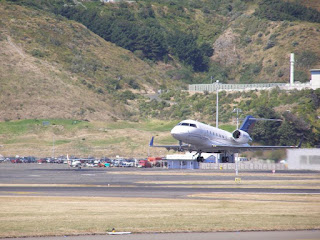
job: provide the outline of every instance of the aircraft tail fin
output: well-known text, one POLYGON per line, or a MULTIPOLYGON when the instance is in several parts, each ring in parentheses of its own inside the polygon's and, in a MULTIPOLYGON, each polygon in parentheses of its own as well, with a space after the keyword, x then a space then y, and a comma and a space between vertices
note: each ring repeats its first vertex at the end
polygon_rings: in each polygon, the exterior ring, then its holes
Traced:
POLYGON ((255 125, 256 121, 283 121, 280 119, 275 119, 259 118, 254 118, 253 116, 249 115, 244 119, 244 120, 242 124, 239 129, 245 131, 245 132, 249 132, 253 127, 255 125))
POLYGON ((243 131, 248 132, 252 129, 256 121, 256 120, 253 116, 249 115, 244 119, 244 120, 242 124, 239 129, 243 131))

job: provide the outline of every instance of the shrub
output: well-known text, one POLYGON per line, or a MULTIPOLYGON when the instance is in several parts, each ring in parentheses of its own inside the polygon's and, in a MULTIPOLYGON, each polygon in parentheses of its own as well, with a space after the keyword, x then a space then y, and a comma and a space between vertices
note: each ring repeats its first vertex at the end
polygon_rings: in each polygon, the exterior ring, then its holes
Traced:
POLYGON ((32 56, 36 57, 41 58, 45 57, 45 54, 41 51, 38 49, 33 49, 31 53, 32 55, 32 56))

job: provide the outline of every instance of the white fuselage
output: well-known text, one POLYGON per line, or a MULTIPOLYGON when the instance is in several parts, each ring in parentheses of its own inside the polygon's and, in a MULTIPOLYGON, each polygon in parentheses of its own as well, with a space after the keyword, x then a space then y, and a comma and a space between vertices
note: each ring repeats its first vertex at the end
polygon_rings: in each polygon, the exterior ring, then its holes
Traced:
POLYGON ((171 135, 176 139, 180 141, 194 146, 198 149, 205 151, 206 149, 210 149, 213 146, 249 146, 248 142, 252 139, 249 136, 245 141, 240 143, 236 141, 231 133, 227 131, 196 121, 192 120, 184 120, 174 127, 171 131, 171 135))

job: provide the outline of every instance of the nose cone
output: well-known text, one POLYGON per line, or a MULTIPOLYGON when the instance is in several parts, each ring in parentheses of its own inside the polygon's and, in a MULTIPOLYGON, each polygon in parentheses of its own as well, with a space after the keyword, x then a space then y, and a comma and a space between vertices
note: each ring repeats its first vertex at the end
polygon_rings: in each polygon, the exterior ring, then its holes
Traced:
POLYGON ((188 139, 186 139, 188 135, 188 127, 182 126, 175 126, 171 131, 171 135, 176 139, 180 141, 185 141, 188 139))
POLYGON ((171 135, 176 139, 178 139, 178 137, 180 133, 179 127, 177 126, 175 126, 171 131, 171 135))

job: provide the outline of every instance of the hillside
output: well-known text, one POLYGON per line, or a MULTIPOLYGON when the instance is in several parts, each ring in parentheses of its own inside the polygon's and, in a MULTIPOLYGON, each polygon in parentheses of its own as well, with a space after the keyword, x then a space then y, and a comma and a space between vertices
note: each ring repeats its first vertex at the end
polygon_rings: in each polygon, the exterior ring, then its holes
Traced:
POLYGON ((70 19, 77 20, 105 39, 131 51, 143 60, 162 61, 174 67, 168 74, 172 79, 188 83, 201 82, 210 82, 211 75, 223 82, 238 82, 242 83, 261 82, 287 82, 289 70, 289 54, 293 51, 296 55, 296 80, 304 82, 309 80, 309 68, 320 68, 320 51, 318 47, 320 36, 320 13, 315 10, 320 6, 315 2, 300 1, 296 2, 269 1, 263 0, 241 1, 223 1, 215 0, 194 2, 190 1, 172 1, 168 2, 147 0, 128 4, 98 4, 93 1, 82 1, 87 7, 72 4, 67 7, 56 7, 54 11, 70 19))
POLYGON ((1 38, 0 43, 0 119, 5 120, 31 118, 41 118, 96 119, 105 120, 126 118, 127 105, 119 100, 124 90, 134 87, 133 91, 140 92, 154 91, 153 87, 161 83, 164 79, 162 75, 148 64, 136 57, 130 52, 105 41, 91 32, 82 25, 44 12, 6 3, 2 1, 0 5, 1 22, 0 27, 1 38), (117 88, 117 93, 113 92, 117 88))
MULTIPOLYGON (((166 2, 145 0, 130 4, 103 4, 99 1, 45 1, 18 0, 16 1, 1 1, 0 12, 2 17, 0 26, 1 36, 0 72, 1 76, 0 115, 1 120, 33 118, 58 118, 99 120, 122 119, 138 120, 141 116, 139 108, 144 100, 143 94, 153 92, 160 88, 167 89, 186 89, 186 83, 210 82, 211 75, 222 82, 234 83, 269 82, 288 82, 289 70, 289 54, 293 51, 296 55, 296 66, 295 79, 302 82, 309 81, 309 68, 320 68, 320 51, 318 47, 320 39, 320 24, 317 19, 299 20, 300 15, 295 16, 295 20, 270 21, 269 11, 264 5, 264 0, 226 2, 215 0, 195 2, 186 0, 166 2)), ((316 2, 299 1, 309 7, 318 8, 316 2)), ((290 19, 292 15, 288 14, 281 17, 290 19)), ((318 16, 317 13, 311 12, 309 16, 318 16)))
POLYGON ((318 48, 320 37, 320 23, 299 22, 277 21, 272 22, 259 19, 256 16, 244 14, 231 23, 227 29, 221 34, 214 44, 215 53, 211 58, 213 62, 217 62, 229 71, 224 74, 229 77, 222 79, 228 82, 236 81, 241 83, 264 82, 289 82, 290 53, 295 53, 296 62, 295 75, 296 81, 304 82, 310 80, 310 68, 320 68, 320 49, 318 48))
MULTIPOLYGON (((192 95, 180 90, 186 89, 188 83, 210 83, 211 78, 230 83, 275 82, 289 82, 289 56, 291 52, 296 53, 295 79, 302 82, 309 81, 309 69, 320 68, 320 22, 319 1, 313 0, 288 1, 262 0, 210 0, 202 1, 180 0, 163 1, 142 0, 132 3, 104 4, 97 0, 76 1, 72 0, 1 0, 0 5, 0 122, 0 145, 5 145, 11 155, 18 148, 24 154, 39 145, 48 155, 53 135, 58 140, 57 148, 61 147, 61 153, 71 149, 90 154, 107 146, 110 154, 124 153, 128 155, 147 154, 146 146, 151 136, 156 134, 159 142, 166 143, 173 141, 168 131, 178 121, 185 118, 192 118, 211 123, 213 119, 215 95, 205 93, 192 95), (70 123, 58 123, 47 129, 41 125, 42 119, 52 121, 83 120, 80 125, 69 127, 70 123), (20 120, 29 126, 25 132, 5 131, 10 126, 19 129, 20 120), (165 90, 157 101, 146 98, 145 94, 152 94, 160 88, 165 90), (154 126, 151 130, 138 124, 149 125, 149 121, 155 125, 171 125, 163 131, 154 126), (128 125, 113 131, 108 124, 128 125), (154 123, 155 118, 163 121, 154 123)), ((276 144, 295 143, 303 131, 307 137, 306 146, 313 146, 319 141, 320 91, 302 91, 282 92, 276 89, 271 92, 221 93, 220 121, 232 125, 232 109, 240 106, 244 114, 263 115, 263 107, 270 106, 276 116, 287 120, 281 130, 288 133, 285 139, 276 139, 276 144), (301 125, 288 128, 295 120, 301 125)), ((269 141, 256 132, 257 142, 269 141)))

